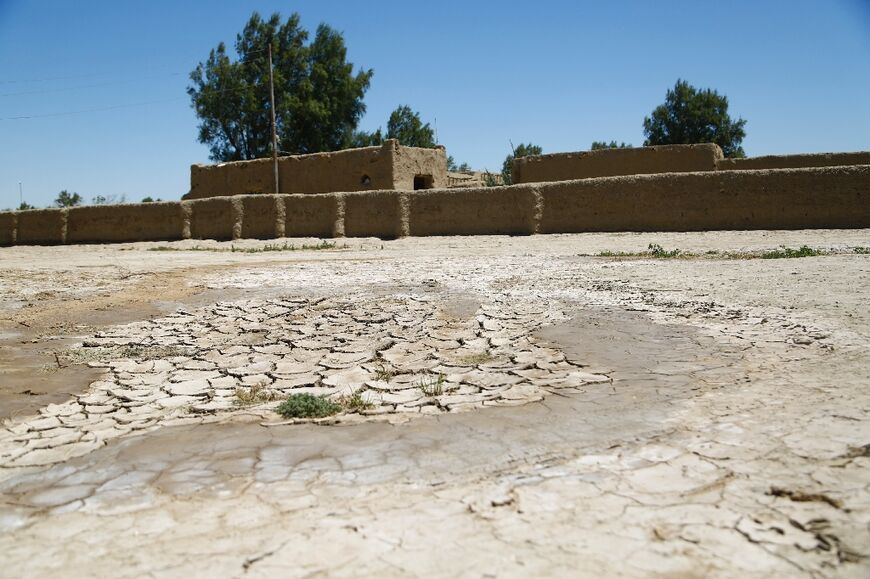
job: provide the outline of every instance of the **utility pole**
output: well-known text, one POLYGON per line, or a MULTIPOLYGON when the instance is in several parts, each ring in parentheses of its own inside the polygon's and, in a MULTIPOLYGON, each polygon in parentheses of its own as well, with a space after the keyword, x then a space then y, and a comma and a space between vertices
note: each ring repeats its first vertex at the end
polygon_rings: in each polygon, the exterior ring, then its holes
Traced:
POLYGON ((20 203, 19 207, 21 207, 23 204, 23 196, 22 183, 23 182, 19 181, 19 191, 20 203))
POLYGON ((279 194, 279 179, 277 153, 276 121, 275 112, 275 105, 272 58, 272 46, 270 41, 268 48, 268 58, 269 72, 270 94, 271 127, 273 164, 274 178, 274 193, 279 194))

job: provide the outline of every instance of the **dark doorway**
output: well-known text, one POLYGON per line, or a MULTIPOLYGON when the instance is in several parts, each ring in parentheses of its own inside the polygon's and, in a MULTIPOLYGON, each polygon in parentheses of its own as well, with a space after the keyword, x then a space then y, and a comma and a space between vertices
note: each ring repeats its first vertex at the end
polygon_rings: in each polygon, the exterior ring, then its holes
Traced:
POLYGON ((429 189, 434 188, 434 178, 430 175, 415 175, 413 185, 414 190, 429 189))

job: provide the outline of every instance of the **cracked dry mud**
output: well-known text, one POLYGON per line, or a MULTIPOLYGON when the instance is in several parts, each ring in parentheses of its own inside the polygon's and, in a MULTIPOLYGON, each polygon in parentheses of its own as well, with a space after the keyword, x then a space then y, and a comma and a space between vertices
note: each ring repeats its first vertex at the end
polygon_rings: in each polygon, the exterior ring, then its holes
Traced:
POLYGON ((870 245, 867 230, 639 235, 598 235, 409 239, 386 243, 351 240, 347 250, 263 256, 143 251, 147 246, 2 249, 2 315, 7 319, 0 357, 24 336, 92 366, 96 382, 64 367, 51 380, 68 378, 68 399, 9 416, 0 435, 0 576, 300 576, 304 575, 565 576, 866 576, 870 567, 870 392, 869 255, 848 254, 846 248, 870 245), (686 250, 771 248, 781 244, 845 249, 839 255, 789 260, 605 259, 579 254, 643 249, 650 242, 686 250), (90 328, 91 295, 106 291, 116 306, 137 302, 165 279, 180 280, 199 298, 174 287, 175 304, 149 320, 118 309, 116 322, 90 328), (301 392, 343 399, 355 393, 365 406, 322 421, 284 421, 273 411, 280 397, 301 392), (80 323, 75 346, 53 339, 80 323), (56 327, 32 310, 64 313, 56 327), (252 387, 273 401, 242 402, 252 387), (16 337, 11 331, 25 324, 31 334, 16 337), (26 276, 39 263, 39 276, 26 276))

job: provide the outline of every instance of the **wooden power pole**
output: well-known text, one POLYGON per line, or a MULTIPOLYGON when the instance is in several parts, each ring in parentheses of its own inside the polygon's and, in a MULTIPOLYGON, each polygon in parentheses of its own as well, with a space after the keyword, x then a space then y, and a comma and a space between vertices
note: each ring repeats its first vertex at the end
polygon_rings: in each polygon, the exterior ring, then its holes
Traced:
POLYGON ((270 42, 268 48, 269 79, 270 85, 270 100, 271 122, 272 151, 273 161, 274 183, 274 193, 279 194, 279 178, 277 154, 278 154, 277 145, 276 127, 275 104, 272 57, 272 48, 270 42))

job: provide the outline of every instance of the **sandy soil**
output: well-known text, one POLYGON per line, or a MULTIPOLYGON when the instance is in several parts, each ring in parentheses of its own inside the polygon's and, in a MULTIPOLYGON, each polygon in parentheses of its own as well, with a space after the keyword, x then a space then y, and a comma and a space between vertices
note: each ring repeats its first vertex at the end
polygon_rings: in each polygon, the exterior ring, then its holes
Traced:
POLYGON ((870 246, 870 230, 669 234, 607 234, 346 241, 329 250, 249 252, 265 242, 202 242, 0 249, 0 448, 0 577, 93 576, 470 576, 866 576, 870 567, 870 349, 870 256, 852 250, 870 246), (282 396, 307 388, 336 398, 351 390, 371 402, 368 410, 320 423, 283 424, 270 400, 240 407, 233 396, 257 383, 282 396), (725 259, 708 251, 744 253, 805 244, 833 254, 799 259, 725 259), (651 243, 698 254, 691 258, 599 257, 600 252, 642 252, 651 243), (444 375, 444 393, 421 392, 412 380, 444 375), (384 380, 383 365, 396 377, 384 380))

